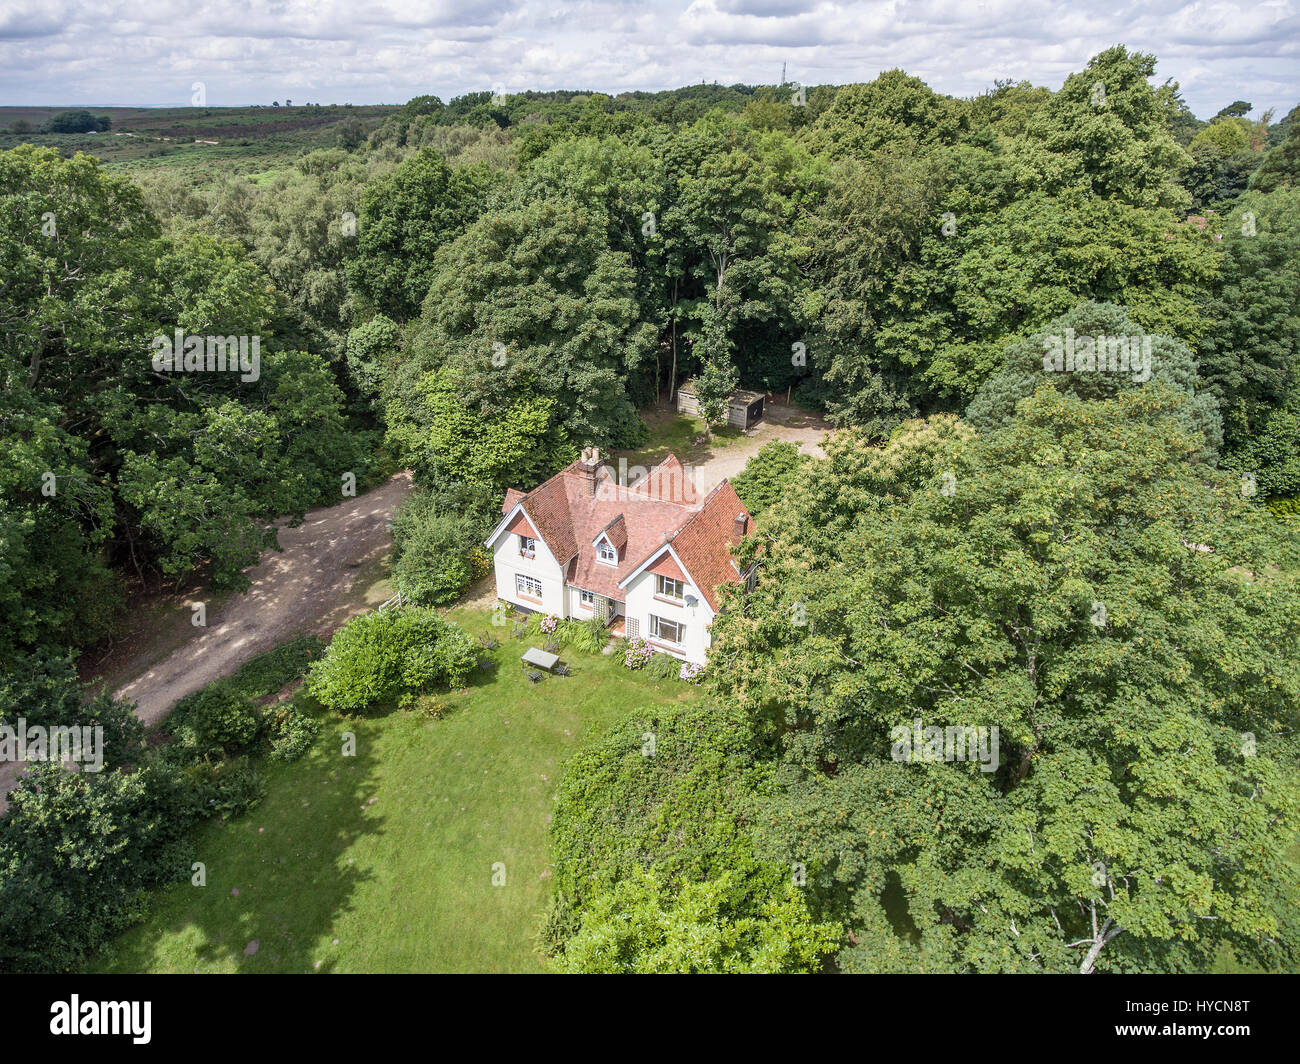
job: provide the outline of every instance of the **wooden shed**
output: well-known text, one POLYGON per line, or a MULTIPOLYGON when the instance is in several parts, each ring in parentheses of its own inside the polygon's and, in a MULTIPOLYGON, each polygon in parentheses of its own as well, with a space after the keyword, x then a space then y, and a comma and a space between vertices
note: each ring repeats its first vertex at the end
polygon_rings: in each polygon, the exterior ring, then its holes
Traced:
MULTIPOLYGON (((729 399, 726 421, 728 425, 743 429, 747 429, 762 419, 764 407, 764 393, 740 389, 735 389, 729 399)), ((699 402, 694 390, 695 382, 692 378, 680 384, 677 394, 677 408, 679 412, 694 416, 699 416, 699 402)))

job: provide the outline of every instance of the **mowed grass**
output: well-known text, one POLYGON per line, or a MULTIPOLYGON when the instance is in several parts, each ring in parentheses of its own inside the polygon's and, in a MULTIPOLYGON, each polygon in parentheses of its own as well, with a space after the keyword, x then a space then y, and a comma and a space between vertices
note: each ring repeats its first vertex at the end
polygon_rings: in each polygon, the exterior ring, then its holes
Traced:
POLYGON ((523 972, 544 970, 533 939, 549 898, 548 824, 563 763, 592 733, 644 707, 699 698, 699 690, 673 680, 657 681, 624 668, 613 656, 562 650, 574 674, 529 684, 518 656, 539 637, 514 638, 481 611, 454 611, 448 616, 476 635, 489 632, 503 644, 489 655, 499 666, 465 690, 437 696, 448 708, 439 720, 414 710, 392 709, 364 719, 323 715, 324 727, 308 755, 291 765, 266 763, 267 795, 257 807, 232 823, 207 825, 199 837, 196 859, 206 866, 206 886, 176 883, 156 894, 144 923, 124 933, 100 953, 89 970, 107 972, 523 972), (356 755, 341 756, 346 732, 356 736, 356 755), (505 885, 493 886, 494 865, 504 866, 505 885))

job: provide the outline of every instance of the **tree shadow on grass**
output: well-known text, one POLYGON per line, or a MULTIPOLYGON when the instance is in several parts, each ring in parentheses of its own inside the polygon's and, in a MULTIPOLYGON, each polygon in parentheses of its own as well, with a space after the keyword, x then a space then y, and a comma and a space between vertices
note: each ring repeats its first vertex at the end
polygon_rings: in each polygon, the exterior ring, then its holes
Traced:
POLYGON ((171 885, 155 895, 144 923, 125 932, 102 950, 92 969, 137 972, 172 971, 306 972, 334 970, 339 954, 333 929, 360 884, 372 877, 345 856, 361 836, 383 832, 385 817, 375 809, 375 747, 382 729, 381 719, 328 717, 308 753, 289 764, 268 762, 259 767, 266 778, 266 794, 260 803, 232 821, 208 823, 196 832, 193 861, 202 862, 206 885, 198 886, 189 880, 171 885), (343 755, 345 733, 355 734, 355 754, 343 755))

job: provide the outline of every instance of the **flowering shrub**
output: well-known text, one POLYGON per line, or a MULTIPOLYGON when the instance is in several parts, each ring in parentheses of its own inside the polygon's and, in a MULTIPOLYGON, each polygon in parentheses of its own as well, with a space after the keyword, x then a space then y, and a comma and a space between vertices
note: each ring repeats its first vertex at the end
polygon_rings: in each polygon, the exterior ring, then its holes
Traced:
POLYGON ((685 682, 696 684, 700 683, 704 667, 702 664, 687 662, 682 664, 679 673, 679 679, 685 682))
POLYGON ((630 669, 638 670, 644 667, 654 655, 654 649, 643 639, 634 637, 628 640, 623 652, 624 665, 630 669))
POLYGON ((548 615, 540 620, 540 628, 542 632, 547 634, 554 633, 559 623, 559 619, 553 615, 548 615))

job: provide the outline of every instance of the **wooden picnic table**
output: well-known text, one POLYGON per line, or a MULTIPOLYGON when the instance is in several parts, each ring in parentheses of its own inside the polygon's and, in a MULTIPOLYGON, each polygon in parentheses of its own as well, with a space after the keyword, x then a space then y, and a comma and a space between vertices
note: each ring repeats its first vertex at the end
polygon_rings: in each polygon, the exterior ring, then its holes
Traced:
POLYGON ((534 647, 530 647, 521 657, 522 661, 526 663, 548 671, 552 670, 559 660, 559 656, 534 647))

